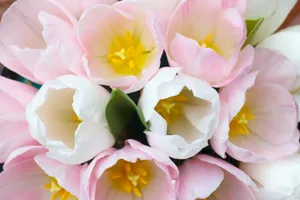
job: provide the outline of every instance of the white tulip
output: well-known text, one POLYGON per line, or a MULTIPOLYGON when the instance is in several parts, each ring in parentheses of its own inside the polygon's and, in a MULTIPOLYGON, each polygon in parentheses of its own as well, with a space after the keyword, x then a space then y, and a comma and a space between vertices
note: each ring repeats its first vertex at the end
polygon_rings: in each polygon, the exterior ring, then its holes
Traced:
POLYGON ((264 17, 264 21, 257 32, 254 37, 253 44, 257 44, 258 43, 276 31, 285 20, 288 15, 297 2, 297 0, 247 0, 247 6, 245 14, 245 18, 247 19, 251 19, 255 18, 264 17))
POLYGON ((110 94, 103 88, 83 78, 72 75, 68 75, 46 82, 41 88, 28 106, 26 111, 26 115, 32 136, 49 150, 46 156, 68 164, 79 164, 87 161, 95 157, 98 153, 107 149, 114 145, 114 139, 109 130, 105 116, 105 108, 109 100, 110 94))
MULTIPOLYGON (((270 36, 257 45, 259 46, 257 47, 262 47, 276 50, 280 52, 287 57, 296 65, 297 71, 297 77, 295 82, 293 86, 290 90, 290 91, 298 105, 298 109, 300 113, 300 25, 296 26, 290 27, 270 36)), ((300 120, 300 114, 299 116, 299 122, 300 120)))
POLYGON ((150 131, 145 131, 149 143, 152 147, 160 149, 166 153, 169 157, 180 159, 185 159, 193 156, 208 145, 208 141, 217 127, 220 109, 219 95, 211 86, 200 80, 180 73, 178 68, 162 68, 156 75, 146 86, 143 91, 139 102, 139 106, 145 116, 145 120, 150 122, 150 131))
POLYGON ((300 199, 300 154, 296 154, 277 161, 272 163, 260 164, 250 164, 242 163, 240 167, 243 171, 247 174, 256 182, 258 187, 258 191, 256 195, 257 200, 296 200, 300 199))

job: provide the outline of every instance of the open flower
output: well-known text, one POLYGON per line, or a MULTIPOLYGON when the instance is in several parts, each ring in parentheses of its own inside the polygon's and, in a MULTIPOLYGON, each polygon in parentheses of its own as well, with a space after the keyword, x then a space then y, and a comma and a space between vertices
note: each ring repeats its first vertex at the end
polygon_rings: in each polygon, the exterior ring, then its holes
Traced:
POLYGON ((249 46, 245 48, 240 52, 246 38, 246 30, 244 20, 242 14, 244 6, 239 6, 245 1, 233 1, 238 4, 232 4, 232 1, 188 0, 183 0, 178 6, 170 20, 167 32, 167 53, 171 67, 181 67, 183 72, 190 75, 206 81, 216 87, 220 87, 235 79, 241 73, 250 68, 253 58, 253 48, 249 46))
POLYGON ((210 156, 204 155, 199 155, 192 159, 185 161, 183 165, 179 167, 180 174, 179 178, 176 183, 178 195, 177 194, 178 200, 193 200, 197 199, 218 200, 255 200, 254 196, 253 191, 256 191, 256 187, 254 183, 247 175, 237 168, 228 163, 224 161, 210 156))
POLYGON ((290 61, 280 54, 270 50, 257 48, 255 52, 255 57, 254 64, 249 74, 226 87, 220 92, 221 110, 219 124, 218 128, 211 141, 212 146, 217 153, 225 158, 225 152, 238 160, 245 162, 258 162, 278 159, 289 154, 296 152, 299 147, 299 134, 297 130, 297 108, 292 96, 288 91, 295 79, 295 67, 290 61))
POLYGON ((39 141, 44 146, 50 150, 47 154, 51 158, 56 159, 64 163, 73 164, 78 164, 90 160, 100 152, 110 147, 114 144, 114 139, 110 132, 106 121, 105 112, 105 108, 109 99, 109 93, 103 88, 83 78, 72 75, 66 75, 50 81, 44 84, 27 108, 26 115, 28 123, 30 127, 32 137, 39 141))
POLYGON ((18 149, 11 154, 4 166, 4 170, 0 175, 0 195, 2 199, 17 200, 21 199, 25 200, 29 199, 48 200, 78 200, 80 189, 80 180, 81 170, 83 166, 79 165, 67 165, 51 159, 45 156, 46 149, 40 146, 29 146, 18 149))
POLYGON ((84 74, 81 60, 82 50, 78 42, 76 33, 77 21, 76 17, 86 9, 98 3, 112 3, 112 0, 102 0, 84 1, 76 0, 72 1, 64 0, 59 1, 53 0, 18 0, 7 10, 2 19, 0 27, 0 62, 10 69, 27 78, 33 81, 42 83, 46 81, 62 75, 74 73, 79 74, 84 74))
POLYGON ((99 84, 108 85, 114 88, 119 88, 128 93, 140 90, 159 68, 160 62, 160 58, 162 54, 162 48, 159 35, 156 29, 155 16, 151 13, 135 3, 130 1, 123 1, 110 6, 100 5, 88 10, 79 21, 79 35, 80 41, 86 52, 84 58, 84 66, 87 73, 88 77, 99 84))
POLYGON ((179 68, 162 68, 145 87, 139 101, 139 105, 145 117, 145 120, 150 122, 150 131, 145 131, 149 144, 153 147, 161 149, 169 156, 173 158, 183 159, 191 157, 208 145, 208 141, 211 137, 217 126, 218 122, 220 105, 218 93, 206 83, 192 77, 179 73, 179 68))
POLYGON ((268 199, 277 200, 294 200, 299 199, 300 195, 300 154, 298 153, 274 162, 264 163, 265 164, 242 163, 240 166, 241 170, 242 170, 247 174, 257 183, 258 187, 258 191, 255 195, 257 200, 270 200, 268 199))
POLYGON ((23 146, 37 144, 37 142, 31 137, 26 119, 25 114, 26 107, 37 91, 36 89, 30 86, 10 80, 0 76, 0 163, 3 163, 11 152, 16 149, 23 146))
POLYGON ((124 148, 119 150, 111 149, 104 152, 98 155, 83 173, 82 184, 82 195, 79 199, 90 200, 119 200, 124 199, 128 200, 143 199, 172 200, 176 199, 174 185, 171 181, 177 178, 178 174, 178 169, 168 157, 158 150, 145 146, 134 140, 129 140, 124 148))

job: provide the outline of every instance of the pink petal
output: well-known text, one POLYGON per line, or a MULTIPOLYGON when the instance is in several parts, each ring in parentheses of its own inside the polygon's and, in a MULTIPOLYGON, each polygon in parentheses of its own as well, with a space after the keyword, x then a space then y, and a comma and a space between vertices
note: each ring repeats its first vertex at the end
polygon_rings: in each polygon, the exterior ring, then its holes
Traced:
POLYGON ((199 159, 204 162, 205 162, 218 166, 226 171, 237 178, 240 182, 247 186, 250 186, 254 191, 256 188, 256 186, 252 180, 242 171, 235 167, 229 163, 223 160, 219 159, 206 155, 202 155, 198 156, 198 160, 199 159))
POLYGON ((41 155, 37 155, 34 159, 39 166, 44 170, 46 174, 51 177, 55 177, 60 185, 66 190, 76 196, 79 197, 81 176, 82 165, 69 165, 53 160, 49 158, 44 155, 40 154, 41 155))
POLYGON ((265 82, 278 84, 288 89, 290 89, 295 80, 296 76, 296 66, 291 63, 287 58, 280 53, 269 49, 260 48, 256 48, 255 50, 255 54, 254 63, 252 68, 251 71, 255 71, 259 70, 260 71, 257 78, 257 83, 265 82))
POLYGON ((223 101, 221 99, 220 109, 221 107, 220 112, 219 123, 218 127, 210 141, 210 143, 214 151, 223 158, 227 157, 226 156, 225 154, 226 152, 227 146, 227 142, 229 138, 229 134, 228 136, 229 130, 229 124, 230 122, 228 118, 228 109, 227 104, 223 101))
POLYGON ((238 60, 235 66, 230 74, 227 78, 222 81, 215 84, 214 83, 214 87, 221 87, 225 86, 235 80, 241 78, 247 74, 250 70, 253 64, 254 53, 254 49, 251 45, 247 45, 244 49, 241 50, 238 60))
POLYGON ((218 22, 216 34, 215 44, 218 48, 220 52, 225 58, 229 59, 229 62, 233 65, 235 65, 240 50, 246 38, 246 29, 245 25, 244 20, 240 14, 236 9, 232 8, 226 10, 222 12, 220 18, 218 22))
POLYGON ((224 178, 224 171, 217 166, 201 161, 196 158, 187 161, 180 167, 180 177, 176 184, 178 189, 178 200, 193 200, 199 198, 204 199, 211 195, 220 185, 224 178))
POLYGON ((256 199, 253 193, 250 188, 233 175, 229 173, 225 173, 224 178, 224 180, 220 186, 215 192, 214 194, 215 198, 225 200, 242 200, 240 199, 247 200, 254 200, 256 199))
POLYGON ((224 9, 233 8, 233 7, 239 10, 239 12, 243 15, 246 9, 247 3, 247 1, 245 0, 222 0, 222 8, 224 9))
POLYGON ((16 99, 21 105, 25 108, 29 102, 33 97, 37 91, 34 87, 28 85, 15 81, 5 78, 1 76, 0 79, 0 90, 4 92, 12 98, 16 99), (11 89, 14 88, 13 90, 11 89))
POLYGON ((231 68, 223 58, 219 56, 216 52, 208 48, 204 48, 200 47, 198 43, 194 40, 185 37, 184 35, 177 34, 172 41, 170 47, 170 52, 169 56, 176 58, 176 62, 181 68, 183 72, 187 74, 209 82, 213 84, 214 83, 222 80, 230 74, 231 68))
POLYGON ((298 151, 299 147, 299 139, 300 135, 298 131, 298 129, 294 134, 292 138, 288 142, 276 145, 268 143, 268 142, 255 135, 250 135, 247 137, 242 137, 236 138, 232 141, 233 143, 238 145, 239 147, 244 149, 244 151, 248 151, 250 155, 246 156, 241 156, 237 150, 234 154, 228 153, 231 155, 235 158, 241 161, 246 162, 252 162, 273 161, 279 159, 292 154, 298 151))
POLYGON ((291 94, 284 88, 280 86, 273 84, 264 83, 258 84, 247 92, 246 103, 249 108, 252 112, 255 117, 253 120, 250 120, 248 126, 251 133, 249 134, 255 134, 259 136, 263 139, 273 144, 280 144, 290 140, 294 133, 297 128, 297 124, 298 120, 296 105, 291 94))
POLYGON ((50 199, 51 193, 43 187, 49 182, 48 177, 38 165, 32 160, 28 160, 23 162, 19 163, 8 168, 0 174, 0 194, 1 198, 6 199, 13 200, 17 200, 21 198, 25 200, 36 199, 50 199))
POLYGON ((231 121, 234 116, 238 113, 245 103, 246 99, 246 91, 254 85, 257 74, 257 72, 252 72, 246 76, 233 82, 229 85, 226 87, 222 88, 222 89, 220 93, 220 97, 221 101, 225 101, 227 103, 229 115, 229 121, 231 121))
POLYGON ((36 155, 45 153, 48 150, 43 147, 44 146, 40 146, 36 145, 38 146, 28 146, 17 149, 10 154, 6 161, 4 165, 4 170, 5 170, 13 166, 18 164, 29 160, 33 160, 33 159, 36 155))

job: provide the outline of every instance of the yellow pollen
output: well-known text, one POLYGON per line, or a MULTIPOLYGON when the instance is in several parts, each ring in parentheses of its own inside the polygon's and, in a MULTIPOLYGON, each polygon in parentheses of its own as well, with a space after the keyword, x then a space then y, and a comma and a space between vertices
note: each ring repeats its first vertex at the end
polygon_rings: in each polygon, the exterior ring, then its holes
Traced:
POLYGON ((107 59, 110 64, 112 68, 117 74, 124 75, 130 75, 139 76, 145 65, 148 55, 151 51, 147 50, 138 37, 133 36, 129 31, 126 31, 125 35, 119 36, 113 39, 113 42, 111 43, 109 52, 107 56, 107 59))
POLYGON ((249 120, 253 120, 255 117, 249 110, 248 108, 244 106, 240 111, 232 120, 230 124, 230 128, 229 137, 234 137, 244 135, 248 136, 249 134, 249 130, 247 126, 249 122, 249 120))
POLYGON ((160 100, 156 106, 155 109, 166 121, 168 125, 169 125, 176 121, 179 117, 181 115, 184 103, 190 102, 189 101, 189 99, 185 96, 184 96, 182 92, 179 95, 175 96, 160 100))
POLYGON ((67 200, 72 197, 72 199, 77 199, 77 198, 67 191, 60 186, 55 178, 51 177, 50 177, 51 179, 49 183, 44 186, 45 189, 49 190, 49 192, 53 193, 53 194, 50 200, 67 200))
POLYGON ((213 39, 212 34, 208 34, 204 40, 202 41, 198 41, 199 45, 204 48, 208 48, 212 49, 217 53, 221 55, 221 54, 217 46, 213 43, 213 39))
POLYGON ((141 194, 142 189, 146 186, 150 178, 149 169, 149 165, 148 161, 142 161, 138 159, 135 163, 128 162, 124 160, 119 160, 115 165, 108 169, 109 176, 111 180, 114 187, 122 190, 126 192, 127 193, 131 193, 138 197, 142 197, 142 192, 141 194))

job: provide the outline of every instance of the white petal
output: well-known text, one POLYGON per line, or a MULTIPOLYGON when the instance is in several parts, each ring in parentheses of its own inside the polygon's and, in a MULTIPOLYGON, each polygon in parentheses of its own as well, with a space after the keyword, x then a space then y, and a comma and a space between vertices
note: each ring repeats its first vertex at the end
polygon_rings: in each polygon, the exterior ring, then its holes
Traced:
POLYGON ((257 44, 258 43, 276 31, 284 21, 288 15, 289 13, 295 5, 297 1, 298 0, 276 0, 277 4, 276 5, 276 12, 269 18, 265 18, 264 22, 263 23, 260 27, 255 36, 253 42, 253 44, 257 44))

